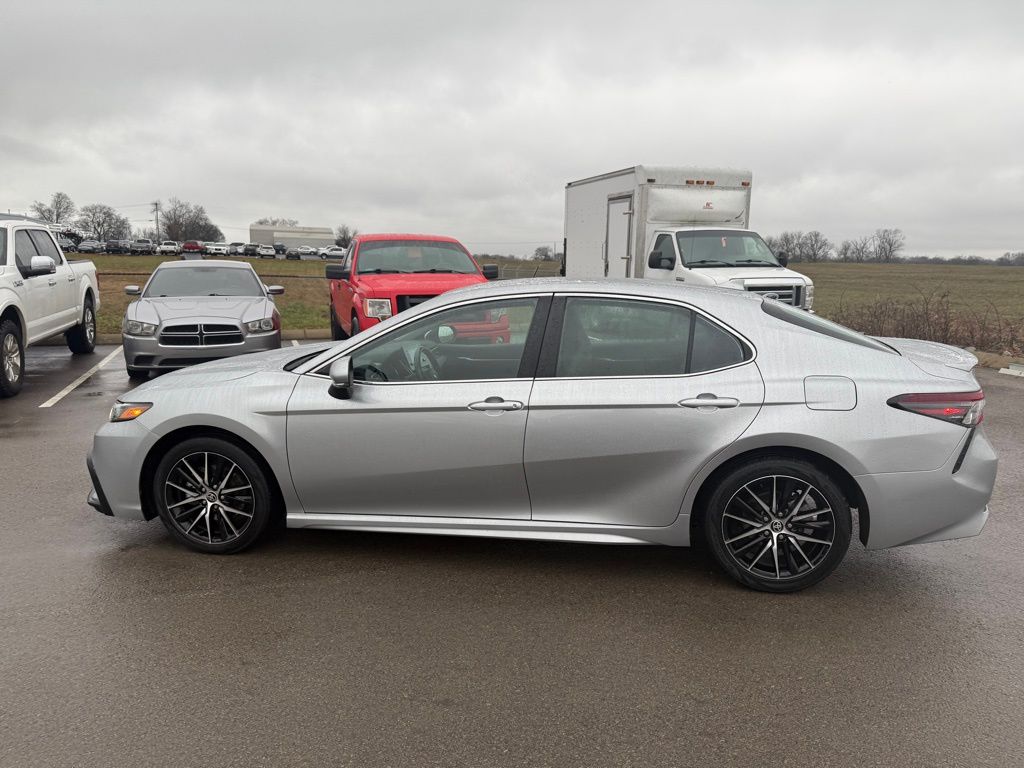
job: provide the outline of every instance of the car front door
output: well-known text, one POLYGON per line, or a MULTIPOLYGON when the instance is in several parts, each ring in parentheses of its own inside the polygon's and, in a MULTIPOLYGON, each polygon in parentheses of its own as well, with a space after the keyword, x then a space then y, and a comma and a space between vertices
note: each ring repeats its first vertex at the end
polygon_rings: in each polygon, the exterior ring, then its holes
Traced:
POLYGON ((44 230, 30 230, 30 235, 40 255, 52 258, 56 266, 56 272, 51 275, 52 280, 56 280, 56 285, 52 286, 54 295, 54 328, 64 329, 80 323, 78 304, 78 287, 75 273, 65 260, 50 233, 44 230))
POLYGON ((288 404, 287 433, 288 454, 294 485, 306 513, 530 519, 530 504, 523 467, 523 450, 532 377, 550 299, 544 295, 467 302, 420 317, 352 346, 353 384, 349 399, 337 399, 329 393, 328 364, 300 377, 288 404), (507 344, 502 336, 484 337, 463 330, 504 311, 510 319, 513 341, 507 344))
POLYGON ((693 308, 674 303, 609 296, 577 296, 555 299, 551 312, 535 385, 531 394, 524 457, 534 520, 645 526, 668 526, 677 518, 685 491, 692 477, 708 459, 737 439, 755 417, 764 400, 764 383, 753 361, 753 349, 730 330, 693 308))
POLYGON ((23 297, 27 328, 25 343, 33 343, 50 335, 59 330, 57 314, 56 278, 54 274, 31 274, 31 259, 40 255, 28 230, 19 229, 14 232, 15 259, 20 275, 21 287, 24 291, 23 297))

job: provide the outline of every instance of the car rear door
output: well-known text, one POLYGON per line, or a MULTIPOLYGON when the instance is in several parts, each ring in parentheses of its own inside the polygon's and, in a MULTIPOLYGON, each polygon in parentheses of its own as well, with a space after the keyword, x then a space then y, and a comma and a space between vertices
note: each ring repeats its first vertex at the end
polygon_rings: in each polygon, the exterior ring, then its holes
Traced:
POLYGON ((735 333, 694 308, 671 302, 604 295, 579 295, 555 299, 548 324, 537 377, 530 399, 524 458, 534 520, 645 526, 668 526, 677 518, 685 491, 692 477, 711 457, 737 439, 755 417, 764 400, 764 383, 754 363, 752 347, 735 333))
POLYGON ((523 468, 523 453, 529 396, 549 298, 539 294, 531 297, 467 302, 416 318, 351 348, 354 382, 349 399, 332 397, 326 366, 299 378, 288 405, 287 448, 293 483, 306 513, 530 519, 530 500, 523 468), (459 339, 458 328, 488 312, 507 312, 519 342, 507 343, 496 337, 459 339))

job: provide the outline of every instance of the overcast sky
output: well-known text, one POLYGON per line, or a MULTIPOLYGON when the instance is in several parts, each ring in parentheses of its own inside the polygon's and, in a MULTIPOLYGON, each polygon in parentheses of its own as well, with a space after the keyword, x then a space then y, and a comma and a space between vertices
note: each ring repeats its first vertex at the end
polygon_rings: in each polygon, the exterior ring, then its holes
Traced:
MULTIPOLYGON (((261 216, 286 216, 308 225, 351 224, 364 231, 425 231, 455 235, 477 252, 516 252, 561 239, 565 182, 631 165, 723 165, 754 171, 752 227, 768 235, 787 229, 819 229, 836 242, 887 226, 904 229, 909 253, 997 255, 1024 247, 1024 2, 1006 2, 738 2, 443 2, 286 2, 37 0, 6 6, 0 13, 0 208, 18 212, 60 189, 81 205, 99 201, 121 207, 174 196, 203 204, 229 239, 247 239, 248 223, 261 216)), ((140 228, 146 207, 120 208, 140 228)))

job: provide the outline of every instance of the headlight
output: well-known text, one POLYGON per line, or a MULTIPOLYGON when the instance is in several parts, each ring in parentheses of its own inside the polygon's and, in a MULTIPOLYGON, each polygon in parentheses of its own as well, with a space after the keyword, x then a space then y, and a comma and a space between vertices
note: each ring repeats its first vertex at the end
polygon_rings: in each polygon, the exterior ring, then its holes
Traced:
POLYGON ((804 308, 808 310, 812 309, 814 297, 814 284, 808 284, 805 288, 805 295, 804 308))
POLYGON ((110 412, 109 420, 112 422, 124 422, 133 420, 140 416, 152 407, 152 403, 126 403, 116 402, 110 412))
POLYGON ((369 298, 364 300, 364 310, 366 315, 373 318, 384 319, 392 316, 392 312, 390 299, 375 299, 369 298))
POLYGON ((157 326, 152 324, 126 319, 123 326, 124 333, 136 336, 150 336, 154 335, 157 326))
POLYGON ((249 332, 258 332, 271 331, 275 329, 275 326, 273 318, 266 318, 264 319, 248 322, 246 326, 249 332))

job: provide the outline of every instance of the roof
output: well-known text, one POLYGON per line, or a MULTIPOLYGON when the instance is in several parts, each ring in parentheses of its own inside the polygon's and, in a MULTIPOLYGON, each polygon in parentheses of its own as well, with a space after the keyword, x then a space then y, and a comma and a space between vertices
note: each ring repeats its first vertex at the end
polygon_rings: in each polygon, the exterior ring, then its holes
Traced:
POLYGON ((421 241, 447 242, 461 244, 457 239, 449 236, 425 234, 397 233, 381 233, 367 234, 361 233, 354 238, 360 242, 373 241, 423 240, 421 241))
POLYGON ((194 268, 198 266, 233 267, 241 269, 253 269, 249 263, 224 260, 178 260, 176 261, 166 261, 158 265, 157 269, 194 268))

